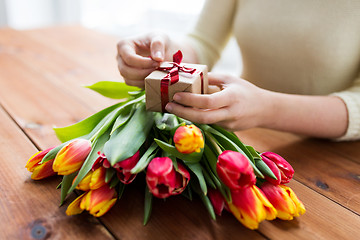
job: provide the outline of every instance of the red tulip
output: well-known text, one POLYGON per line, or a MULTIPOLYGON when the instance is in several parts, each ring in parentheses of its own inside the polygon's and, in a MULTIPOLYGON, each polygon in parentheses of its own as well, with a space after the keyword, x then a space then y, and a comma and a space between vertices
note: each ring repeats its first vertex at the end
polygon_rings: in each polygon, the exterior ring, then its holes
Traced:
POLYGON ((260 189, 253 185, 254 186, 242 188, 235 191, 231 191, 232 202, 228 204, 230 210, 237 219, 245 226, 250 229, 257 229, 260 222, 264 220, 273 220, 276 216, 277 213, 275 208, 272 205, 267 199, 260 189))
POLYGON ((54 159, 48 161, 42 164, 40 164, 43 158, 50 150, 54 148, 54 146, 43 151, 40 151, 32 156, 28 161, 25 167, 28 171, 32 172, 31 178, 35 180, 38 180, 43 179, 50 176, 56 175, 52 168, 52 165, 54 161, 54 159))
POLYGON ((176 195, 181 193, 184 191, 190 180, 190 175, 188 171, 182 164, 178 162, 177 164, 178 168, 177 171, 175 168, 176 173, 176 177, 175 188, 173 191, 172 195, 176 195))
POLYGON ((171 159, 167 157, 158 157, 153 159, 152 159, 147 168, 146 177, 146 181, 149 189, 151 193, 155 196, 159 198, 166 198, 172 195, 176 187, 176 173, 173 167, 173 164, 171 159))
POLYGON ((271 178, 265 175, 265 179, 270 182, 276 185, 288 183, 292 178, 294 174, 294 170, 290 164, 283 158, 279 155, 275 153, 271 152, 265 152, 261 154, 261 157, 264 162, 271 170, 277 178, 277 180, 271 178))
POLYGON ((227 186, 231 189, 235 190, 254 185, 256 182, 256 178, 253 169, 248 160, 244 155, 238 152, 226 150, 218 156, 218 159, 216 167, 217 173, 219 177, 223 182, 227 186))
POLYGON ((53 170, 60 175, 68 175, 79 170, 87 157, 91 150, 91 143, 89 140, 81 139, 76 139, 63 147, 57 154, 54 161, 53 166, 53 170))
POLYGON ((283 220, 292 220, 293 218, 305 213, 305 208, 301 201, 297 197, 291 188, 284 185, 275 185, 266 181, 261 187, 262 190, 268 199, 277 210, 277 217, 283 220))
MULTIPOLYGON (((129 184, 130 183, 135 179, 136 175, 131 173, 131 169, 136 165, 140 158, 140 153, 138 150, 133 156, 117 163, 113 166, 116 170, 117 171, 117 175, 120 181, 125 184, 129 184)), ((105 165, 107 164, 106 161, 104 161, 105 165)))
POLYGON ((181 126, 176 129, 173 139, 175 144, 176 149, 181 153, 188 154, 195 152, 200 152, 203 147, 204 149, 204 139, 202 133, 200 129, 194 125, 184 125, 186 126, 181 126))
POLYGON ((208 194, 208 196, 211 202, 215 212, 217 215, 221 216, 222 212, 226 205, 225 200, 222 195, 218 190, 213 189, 209 189, 208 194))
POLYGON ((99 217, 105 214, 115 203, 117 199, 117 194, 114 188, 111 188, 107 185, 105 185, 100 188, 93 190, 91 190, 81 195, 72 202, 68 207, 66 211, 66 215, 72 215, 79 214, 85 210, 89 211, 90 214, 96 217, 99 217))

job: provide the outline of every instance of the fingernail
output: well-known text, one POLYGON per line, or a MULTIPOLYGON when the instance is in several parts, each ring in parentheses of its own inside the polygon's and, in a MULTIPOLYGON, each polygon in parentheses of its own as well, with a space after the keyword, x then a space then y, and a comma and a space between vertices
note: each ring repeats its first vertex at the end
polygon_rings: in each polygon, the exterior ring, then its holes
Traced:
POLYGON ((161 52, 160 51, 156 51, 154 55, 154 57, 158 58, 162 58, 163 57, 161 52))
POLYGON ((177 94, 176 93, 173 97, 173 100, 177 102, 181 100, 181 96, 177 94))
POLYGON ((165 109, 169 112, 171 112, 172 111, 172 107, 170 103, 168 103, 165 107, 165 109))

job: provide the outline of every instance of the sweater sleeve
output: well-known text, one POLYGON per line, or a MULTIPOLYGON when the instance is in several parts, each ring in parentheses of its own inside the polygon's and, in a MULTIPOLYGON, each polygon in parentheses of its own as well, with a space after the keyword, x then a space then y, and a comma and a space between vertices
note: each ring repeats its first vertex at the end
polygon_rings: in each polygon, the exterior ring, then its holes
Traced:
POLYGON ((347 108, 348 116, 348 127, 346 132, 345 135, 339 138, 333 139, 336 141, 342 141, 359 140, 360 138, 360 75, 354 82, 352 86, 349 88, 342 91, 331 94, 332 96, 336 96, 342 99, 345 104, 347 108))
POLYGON ((188 35, 186 40, 191 44, 197 55, 199 63, 208 65, 209 69, 211 69, 215 63, 220 57, 221 52, 230 38, 232 30, 233 20, 236 9, 236 0, 207 0, 204 6, 201 14, 195 27, 192 32, 188 35))

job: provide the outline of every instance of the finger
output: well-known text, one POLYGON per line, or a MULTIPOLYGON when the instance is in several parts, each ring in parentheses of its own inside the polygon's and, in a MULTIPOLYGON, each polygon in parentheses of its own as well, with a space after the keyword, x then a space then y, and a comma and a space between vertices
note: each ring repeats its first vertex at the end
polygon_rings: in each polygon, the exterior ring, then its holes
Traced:
POLYGON ((221 87, 222 85, 232 83, 238 81, 238 78, 236 78, 232 76, 216 73, 208 73, 208 81, 209 85, 215 85, 221 87))
POLYGON ((161 62, 164 61, 165 53, 166 40, 164 36, 159 35, 154 37, 153 37, 151 41, 150 48, 151 52, 151 56, 153 60, 161 62))
POLYGON ((228 115, 229 115, 228 110, 224 108, 213 110, 195 109, 197 108, 186 107, 179 104, 173 103, 175 102, 170 102, 165 107, 167 111, 181 117, 197 123, 204 124, 210 124, 217 123, 217 122, 225 120, 228 115))
POLYGON ((118 62, 118 68, 120 73, 125 79, 140 80, 144 80, 146 76, 148 76, 151 72, 155 70, 155 68, 146 69, 136 68, 129 66, 123 61, 121 57, 119 57, 117 58, 118 62))
POLYGON ((130 86, 133 86, 138 87, 142 89, 144 89, 145 83, 144 85, 144 81, 138 80, 124 79, 125 83, 130 86))
POLYGON ((231 96, 231 92, 225 90, 211 94, 196 94, 185 92, 180 92, 175 94, 173 98, 176 102, 186 106, 189 106, 202 109, 217 109, 222 108, 228 106, 232 103, 233 100, 231 96))
POLYGON ((134 48, 134 47, 129 44, 120 44, 120 43, 116 46, 118 46, 118 54, 121 59, 129 66, 131 66, 135 68, 140 68, 145 69, 158 67, 159 63, 155 61, 148 57, 144 57, 140 55, 137 54, 134 48))

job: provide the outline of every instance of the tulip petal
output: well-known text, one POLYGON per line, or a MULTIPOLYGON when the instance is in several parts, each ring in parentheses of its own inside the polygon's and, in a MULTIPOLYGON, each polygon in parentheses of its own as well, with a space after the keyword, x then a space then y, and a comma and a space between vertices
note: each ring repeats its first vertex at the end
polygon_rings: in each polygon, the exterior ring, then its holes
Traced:
POLYGON ((40 180, 57 174, 53 171, 52 166, 54 160, 51 160, 39 165, 33 167, 33 171, 31 177, 34 180, 40 180))
POLYGON ((86 193, 83 194, 78 197, 72 202, 69 205, 66 211, 66 213, 68 216, 75 215, 82 213, 84 209, 83 210, 80 206, 80 204, 83 198, 86 193))

